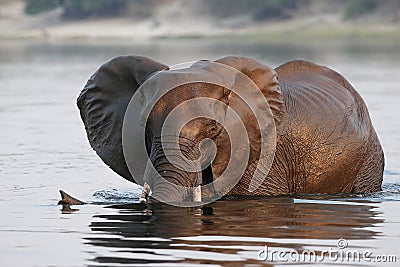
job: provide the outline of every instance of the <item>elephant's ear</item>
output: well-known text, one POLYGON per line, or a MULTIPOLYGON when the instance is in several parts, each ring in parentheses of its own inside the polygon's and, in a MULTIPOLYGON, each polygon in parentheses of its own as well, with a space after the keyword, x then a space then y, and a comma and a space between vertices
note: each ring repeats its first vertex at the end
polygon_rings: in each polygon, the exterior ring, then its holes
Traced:
POLYGON ((77 100, 77 104, 85 127, 90 144, 105 164, 124 178, 134 182, 125 161, 122 146, 122 129, 125 113, 128 105, 133 95, 140 85, 153 73, 157 71, 168 69, 167 66, 144 57, 136 56, 122 56, 113 59, 100 67, 91 77, 80 94, 77 100))
POLYGON ((271 68, 266 66, 255 60, 250 58, 242 57, 229 56, 216 60, 216 62, 232 67, 238 70, 250 78, 258 87, 260 89, 267 100, 271 109, 276 124, 278 127, 281 123, 285 114, 285 107, 281 90, 278 81, 277 73, 271 68))

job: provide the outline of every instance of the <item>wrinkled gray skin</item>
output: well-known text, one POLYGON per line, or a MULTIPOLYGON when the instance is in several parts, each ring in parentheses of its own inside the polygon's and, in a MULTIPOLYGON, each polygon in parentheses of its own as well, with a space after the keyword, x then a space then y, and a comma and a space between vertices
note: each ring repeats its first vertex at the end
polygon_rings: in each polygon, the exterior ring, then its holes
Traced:
MULTIPOLYGON (((241 57, 226 57, 216 61, 239 70, 253 80, 262 92, 270 105, 277 130, 276 153, 271 169, 261 186, 255 192, 249 192, 248 187, 258 160, 260 145, 260 135, 254 116, 234 93, 221 87, 198 83, 190 86, 182 86, 167 94, 159 101, 150 114, 146 129, 146 145, 151 161, 159 173, 167 180, 178 185, 191 186, 208 183, 219 177, 224 170, 230 155, 230 142, 224 129, 213 120, 202 118, 193 120, 182 129, 179 139, 182 153, 189 159, 196 159, 199 155, 198 143, 205 138, 211 138, 217 145, 217 155, 211 165, 200 173, 186 172, 176 168, 168 162, 161 148, 160 136, 162 123, 174 106, 191 98, 205 96, 214 98, 225 103, 239 112, 240 116, 245 123, 251 145, 249 162, 246 171, 238 183, 228 194, 233 195, 281 195, 293 193, 367 193, 381 190, 384 161, 382 149, 372 124, 365 104, 360 96, 344 77, 329 68, 304 61, 292 61, 282 65, 274 70, 252 59, 241 57)), ((89 80, 78 98, 78 105, 90 144, 104 162, 125 179, 135 182, 126 165, 122 149, 122 129, 123 119, 128 103, 139 86, 154 73, 160 71, 169 71, 167 66, 147 58, 136 56, 125 56, 116 58, 104 64, 89 80)), ((154 195, 178 201, 187 197, 187 192, 171 191, 166 184, 151 177, 144 177, 149 183, 154 195)), ((202 61, 202 67, 192 66, 193 71, 203 72, 207 67, 207 61, 202 61)))

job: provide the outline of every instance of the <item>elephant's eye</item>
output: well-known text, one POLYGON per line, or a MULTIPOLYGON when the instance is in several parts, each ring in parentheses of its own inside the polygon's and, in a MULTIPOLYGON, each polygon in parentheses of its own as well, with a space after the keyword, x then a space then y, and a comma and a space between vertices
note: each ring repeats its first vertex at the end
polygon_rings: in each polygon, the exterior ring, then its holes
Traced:
POLYGON ((208 137, 210 138, 214 138, 218 131, 218 129, 216 125, 212 125, 208 130, 208 137))

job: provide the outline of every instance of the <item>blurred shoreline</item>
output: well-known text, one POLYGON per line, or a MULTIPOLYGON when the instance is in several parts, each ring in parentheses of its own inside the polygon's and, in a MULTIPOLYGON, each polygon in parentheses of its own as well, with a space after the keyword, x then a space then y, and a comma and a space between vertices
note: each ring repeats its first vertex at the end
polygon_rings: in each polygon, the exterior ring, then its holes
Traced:
POLYGON ((400 21, 384 21, 379 18, 370 18, 366 20, 344 21, 339 14, 323 14, 310 16, 304 15, 285 20, 255 21, 245 16, 237 16, 223 19, 196 13, 192 9, 182 10, 180 5, 167 5, 159 9, 154 15, 147 18, 135 19, 125 16, 119 17, 76 20, 66 20, 61 18, 62 9, 59 9, 33 16, 27 15, 23 12, 24 6, 23 1, 14 1, 6 5, 2 5, 0 9, 0 41, 29 39, 46 40, 116 40, 143 41, 155 39, 172 39, 225 38, 247 40, 257 40, 269 42, 318 41, 352 40, 370 42, 400 42, 400 21))

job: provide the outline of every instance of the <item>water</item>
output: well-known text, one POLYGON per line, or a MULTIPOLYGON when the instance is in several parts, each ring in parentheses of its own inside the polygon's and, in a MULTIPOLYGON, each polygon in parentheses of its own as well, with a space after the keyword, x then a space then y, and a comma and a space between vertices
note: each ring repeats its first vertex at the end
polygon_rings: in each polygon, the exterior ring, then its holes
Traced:
MULTIPOLYGON (((400 112, 398 78, 400 74, 400 43, 359 44, 355 43, 271 44, 250 41, 194 40, 155 40, 136 44, 104 42, 6 42, 0 43, 0 241, 0 266, 186 266, 192 264, 211 266, 257 266, 266 264, 279 265, 286 262, 276 260, 272 262, 258 259, 264 249, 284 251, 290 249, 298 251, 313 250, 319 255, 326 249, 338 249, 337 242, 347 242, 347 249, 360 251, 371 250, 374 255, 395 255, 400 262, 400 212, 398 208, 400 199, 400 123, 397 117, 400 112), (385 151, 386 163, 383 192, 364 196, 299 196, 291 198, 276 198, 230 199, 218 201, 200 209, 184 209, 153 204, 148 206, 137 203, 140 189, 119 177, 104 165, 89 147, 75 102, 78 94, 88 78, 102 62, 120 54, 141 54, 171 65, 203 58, 215 59, 227 55, 241 55, 253 57, 275 67, 288 60, 301 58, 327 65, 344 74, 359 91, 367 103, 372 119, 385 151), (60 188, 91 204, 64 209, 56 205, 60 188)), ((396 266, 395 263, 350 262, 337 260, 336 265, 361 265, 396 266)), ((325 254, 325 263, 330 260, 325 254)))

